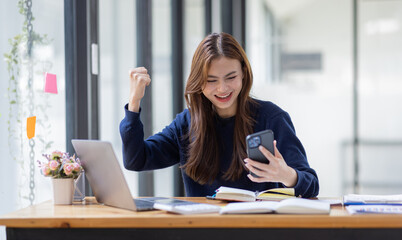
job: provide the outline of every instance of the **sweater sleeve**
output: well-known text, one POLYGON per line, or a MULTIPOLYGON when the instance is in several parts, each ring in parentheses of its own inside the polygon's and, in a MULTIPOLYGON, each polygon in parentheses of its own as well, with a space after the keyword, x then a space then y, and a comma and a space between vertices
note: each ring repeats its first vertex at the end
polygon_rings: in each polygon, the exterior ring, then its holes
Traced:
POLYGON ((180 158, 176 124, 177 119, 174 120, 169 126, 165 127, 162 131, 144 140, 144 134, 143 125, 140 119, 140 113, 132 112, 128 110, 126 104, 125 109, 125 116, 120 125, 120 132, 123 148, 123 162, 126 169, 138 171, 159 169, 171 166, 179 162, 180 158))
POLYGON ((295 130, 290 117, 288 113, 282 111, 282 113, 274 117, 271 128, 274 132, 277 143, 278 149, 284 158, 288 166, 292 167, 297 173, 297 177, 298 177, 296 185, 294 187, 296 196, 301 196, 305 198, 309 198, 317 196, 319 192, 319 184, 317 175, 314 169, 309 166, 304 148, 299 140, 296 135, 295 130))

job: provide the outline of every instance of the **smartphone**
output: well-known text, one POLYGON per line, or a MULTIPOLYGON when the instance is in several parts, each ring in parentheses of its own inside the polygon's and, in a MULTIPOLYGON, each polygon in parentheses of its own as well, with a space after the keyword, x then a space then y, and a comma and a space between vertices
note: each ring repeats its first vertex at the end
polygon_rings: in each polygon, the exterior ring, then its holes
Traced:
MULTIPOLYGON (((246 137, 247 151, 248 158, 257 161, 264 163, 269 163, 269 161, 262 153, 258 148, 261 144, 263 146, 273 154, 274 154, 274 147, 273 143, 274 139, 274 134, 272 130, 266 130, 251 134, 246 137)), ((260 176, 258 176, 251 172, 250 172, 253 176, 258 177, 260 176)))

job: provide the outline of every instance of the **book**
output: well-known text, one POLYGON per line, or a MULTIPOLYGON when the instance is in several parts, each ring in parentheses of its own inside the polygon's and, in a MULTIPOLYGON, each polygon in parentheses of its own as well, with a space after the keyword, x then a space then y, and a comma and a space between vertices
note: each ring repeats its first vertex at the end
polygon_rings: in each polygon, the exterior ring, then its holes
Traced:
POLYGON ((346 206, 347 211, 351 214, 402 214, 402 206, 382 205, 348 205, 350 206, 346 206))
POLYGON ((295 193, 294 188, 276 188, 267 190, 260 192, 256 191, 256 192, 248 190, 241 189, 229 187, 222 186, 216 190, 214 197, 215 199, 231 201, 244 201, 249 202, 251 201, 262 200, 279 201, 288 198, 295 198, 295 193))
POLYGON ((239 214, 262 213, 267 213, 290 214, 330 214, 330 203, 318 200, 314 200, 299 198, 289 198, 279 201, 266 201, 246 202, 242 202, 230 203, 228 204, 220 210, 220 214, 239 214))
POLYGON ((398 195, 370 195, 352 194, 348 194, 343 197, 343 204, 347 206, 348 205, 380 205, 378 204, 387 205, 402 205, 402 194, 398 195))

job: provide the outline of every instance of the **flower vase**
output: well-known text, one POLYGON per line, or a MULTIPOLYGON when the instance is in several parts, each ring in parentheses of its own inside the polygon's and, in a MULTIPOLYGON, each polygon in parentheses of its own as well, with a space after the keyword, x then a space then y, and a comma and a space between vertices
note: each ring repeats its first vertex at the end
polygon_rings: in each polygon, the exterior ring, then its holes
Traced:
POLYGON ((74 190, 74 179, 72 178, 52 178, 53 192, 53 201, 55 205, 71 205, 73 200, 74 190))

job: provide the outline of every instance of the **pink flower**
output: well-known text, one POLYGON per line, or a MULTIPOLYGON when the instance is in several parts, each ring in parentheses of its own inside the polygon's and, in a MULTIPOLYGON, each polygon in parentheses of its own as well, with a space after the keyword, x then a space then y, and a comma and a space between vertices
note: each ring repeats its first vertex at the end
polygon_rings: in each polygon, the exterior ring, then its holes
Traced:
POLYGON ((42 156, 46 158, 48 162, 42 162, 38 160, 38 165, 42 174, 45 176, 49 176, 55 178, 72 178, 76 179, 83 170, 81 163, 78 158, 75 158, 75 154, 72 158, 68 155, 70 154, 58 151, 54 151, 50 154, 42 154, 42 156))
POLYGON ((43 174, 44 176, 48 176, 49 175, 51 171, 48 165, 44 164, 41 166, 42 175, 43 174))
POLYGON ((59 151, 54 151, 53 153, 52 151, 51 158, 52 159, 56 159, 57 158, 58 159, 62 157, 63 155, 63 153, 59 151))
POLYGON ((64 169, 64 173, 68 176, 70 176, 72 173, 74 169, 74 168, 73 164, 69 163, 66 163, 63 168, 64 169))
POLYGON ((80 172, 81 166, 77 163, 73 163, 73 170, 76 172, 80 172))
POLYGON ((49 167, 51 171, 53 171, 57 169, 59 165, 59 163, 55 160, 53 160, 49 162, 49 167))

